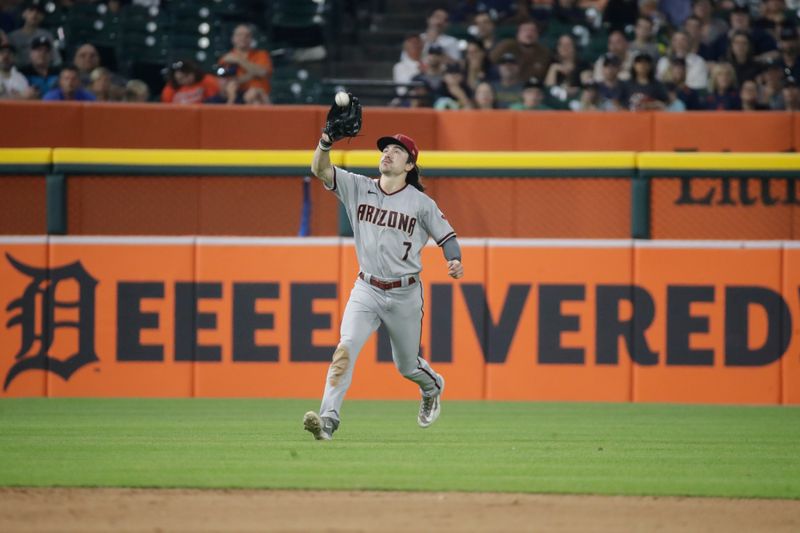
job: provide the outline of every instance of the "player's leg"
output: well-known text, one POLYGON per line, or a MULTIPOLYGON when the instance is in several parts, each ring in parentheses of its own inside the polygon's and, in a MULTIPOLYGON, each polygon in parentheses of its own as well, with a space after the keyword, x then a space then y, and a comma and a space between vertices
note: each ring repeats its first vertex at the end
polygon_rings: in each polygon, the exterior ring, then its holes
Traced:
POLYGON ((390 296, 391 304, 388 309, 383 311, 381 318, 388 330, 391 342, 394 363, 402 375, 419 386, 422 398, 418 420, 420 426, 427 427, 435 421, 440 411, 440 396, 444 387, 444 378, 433 370, 427 361, 419 355, 423 310, 422 287, 420 282, 404 290, 391 291, 390 296))
POLYGON ((340 329, 340 339, 329 367, 319 414, 316 418, 314 413, 307 413, 304 423, 307 430, 311 431, 316 438, 328 438, 338 427, 340 419, 340 410, 346 393, 351 383, 353 371, 358 354, 369 336, 376 330, 380 322, 375 307, 376 303, 369 287, 360 280, 354 286, 344 312, 340 329), (322 425, 318 430, 317 425, 322 425))

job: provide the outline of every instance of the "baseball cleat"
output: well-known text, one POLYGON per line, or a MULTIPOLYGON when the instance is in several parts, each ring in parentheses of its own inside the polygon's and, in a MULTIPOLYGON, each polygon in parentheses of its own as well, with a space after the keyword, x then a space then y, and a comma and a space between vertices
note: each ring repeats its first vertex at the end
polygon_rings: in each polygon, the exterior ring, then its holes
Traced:
POLYGON ((304 429, 312 434, 316 440, 332 440, 332 427, 330 423, 326 424, 318 414, 312 411, 308 411, 304 416, 303 425, 304 423, 304 429))
POLYGON ((428 397, 423 396, 420 404, 420 408, 418 416, 418 423, 421 428, 426 428, 433 424, 439 417, 441 410, 441 399, 445 384, 444 376, 440 376, 441 382, 441 387, 439 392, 437 395, 428 397))

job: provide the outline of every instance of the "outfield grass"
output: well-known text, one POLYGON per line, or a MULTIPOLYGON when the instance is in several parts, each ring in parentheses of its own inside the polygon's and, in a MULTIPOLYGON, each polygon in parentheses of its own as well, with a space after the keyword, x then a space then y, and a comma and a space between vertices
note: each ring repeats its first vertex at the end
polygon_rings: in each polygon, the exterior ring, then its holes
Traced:
POLYGON ((800 498, 800 408, 552 403, 444 402, 442 418, 426 431, 416 427, 416 403, 346 401, 342 426, 332 442, 316 442, 301 428, 304 411, 317 408, 317 400, 288 400, 0 399, 0 486, 77 486, 355 489, 677 495, 782 498, 800 498))

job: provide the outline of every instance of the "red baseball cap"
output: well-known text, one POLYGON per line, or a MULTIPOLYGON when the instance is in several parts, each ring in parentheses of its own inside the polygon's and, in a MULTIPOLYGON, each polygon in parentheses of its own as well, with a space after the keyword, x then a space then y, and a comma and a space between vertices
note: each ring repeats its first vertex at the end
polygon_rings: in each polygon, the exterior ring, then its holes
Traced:
POLYGON ((389 136, 378 138, 377 145, 379 150, 383 151, 385 147, 391 144, 395 144, 401 146, 409 153, 411 162, 416 163, 419 151, 415 142, 413 139, 403 134, 396 134, 393 136, 389 136))

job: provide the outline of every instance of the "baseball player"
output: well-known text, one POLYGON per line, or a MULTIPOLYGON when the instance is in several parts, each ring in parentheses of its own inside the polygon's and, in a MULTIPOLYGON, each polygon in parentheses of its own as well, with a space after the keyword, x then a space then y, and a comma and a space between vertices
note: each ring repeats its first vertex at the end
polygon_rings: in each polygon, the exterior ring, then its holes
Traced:
POLYGON ((332 109, 314 155, 311 170, 343 203, 353 228, 356 250, 360 269, 342 318, 339 341, 328 371, 319 414, 311 411, 304 415, 304 428, 318 440, 330 440, 339 425, 341 405, 350 383, 358 354, 368 337, 383 323, 390 334, 393 360, 401 374, 419 386, 422 396, 417 422, 423 429, 429 426, 439 417, 445 381, 419 354, 423 305, 423 290, 420 278, 421 251, 430 237, 443 249, 450 277, 457 279, 463 276, 460 247, 453 229, 434 201, 424 193, 416 163, 419 152, 414 140, 403 134, 378 138, 380 178, 375 179, 345 171, 330 164, 329 152, 334 142, 360 129, 360 106, 353 96, 346 110, 332 109), (336 122, 341 115, 357 119, 357 124, 348 131, 336 122))

